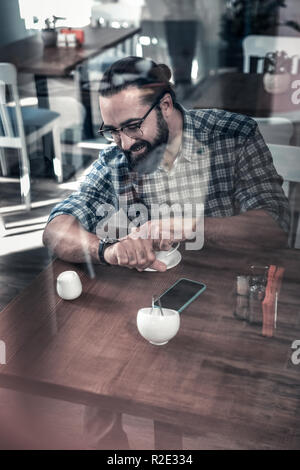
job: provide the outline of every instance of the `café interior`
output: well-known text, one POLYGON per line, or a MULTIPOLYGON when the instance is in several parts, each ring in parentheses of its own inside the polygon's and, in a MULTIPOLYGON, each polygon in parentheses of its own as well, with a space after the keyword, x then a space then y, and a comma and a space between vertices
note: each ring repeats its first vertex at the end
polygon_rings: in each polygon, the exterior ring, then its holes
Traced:
POLYGON ((300 302, 299 294, 300 228, 300 8, 298 0, 44 0, 0 0, 0 424, 0 449, 96 449, 84 426, 87 406, 117 412, 127 436, 126 445, 123 438, 100 444, 98 448, 146 450, 157 449, 300 449, 300 396, 299 392, 300 302), (99 105, 99 83, 106 69, 116 61, 128 56, 136 56, 168 65, 177 99, 186 110, 218 109, 249 116, 256 122, 273 159, 274 167, 283 180, 282 187, 290 205, 291 219, 286 248, 277 251, 215 248, 195 254, 180 254, 181 263, 165 273, 142 273, 124 268, 64 263, 43 242, 43 234, 51 209, 76 191, 102 152, 112 145, 98 131, 103 121, 99 105), (165 345, 155 346, 139 334, 135 318, 139 309, 153 306, 153 296, 165 291, 180 278, 190 279, 204 286, 180 314, 180 328, 176 336, 165 345), (56 283, 62 271, 76 272, 81 280, 83 293, 75 300, 63 300, 56 283), (252 287, 244 283, 259 278, 265 289, 261 297, 255 293, 255 313, 252 287), (267 302, 273 291, 272 303, 267 302))

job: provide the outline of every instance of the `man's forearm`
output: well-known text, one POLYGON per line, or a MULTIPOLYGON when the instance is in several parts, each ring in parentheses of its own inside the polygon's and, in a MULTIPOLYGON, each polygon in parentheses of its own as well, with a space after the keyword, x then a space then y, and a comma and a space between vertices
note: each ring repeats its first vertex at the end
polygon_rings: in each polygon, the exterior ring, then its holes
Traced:
MULTIPOLYGON (((62 215, 54 218, 47 226, 44 232, 43 239, 44 244, 56 254, 60 259, 71 262, 78 263, 85 262, 89 264, 90 262, 98 264, 100 263, 98 254, 99 240, 97 236, 86 231, 74 217, 66 215, 62 215)), ((118 242, 105 251, 105 259, 108 264, 124 266, 131 268, 135 268, 141 271, 151 266, 155 269, 162 272, 166 270, 165 264, 155 258, 152 241, 137 238, 128 236, 123 238, 118 242)))
POLYGON ((266 211, 260 210, 253 210, 236 216, 221 218, 205 218, 204 224, 205 236, 205 243, 211 245, 228 246, 244 248, 253 248, 257 247, 272 248, 283 248, 287 246, 287 235, 266 211))
POLYGON ((99 263, 98 252, 99 240, 97 236, 85 230, 73 216, 65 215, 61 215, 54 218, 46 227, 43 236, 43 243, 55 254, 61 259, 66 261, 78 263, 87 262, 99 263))

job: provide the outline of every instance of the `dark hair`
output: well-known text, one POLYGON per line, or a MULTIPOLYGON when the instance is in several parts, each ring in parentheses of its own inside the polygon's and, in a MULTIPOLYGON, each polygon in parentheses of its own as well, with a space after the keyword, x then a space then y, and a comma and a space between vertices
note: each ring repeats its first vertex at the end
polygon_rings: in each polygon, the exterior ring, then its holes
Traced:
POLYGON ((171 71, 167 65, 163 64, 157 64, 152 60, 134 56, 130 56, 121 59, 113 63, 104 73, 100 82, 99 91, 100 96, 111 96, 129 87, 134 87, 146 89, 153 91, 153 93, 145 94, 144 100, 148 103, 156 99, 165 92, 170 94, 175 105, 176 98, 172 83, 170 81, 171 75, 171 71))

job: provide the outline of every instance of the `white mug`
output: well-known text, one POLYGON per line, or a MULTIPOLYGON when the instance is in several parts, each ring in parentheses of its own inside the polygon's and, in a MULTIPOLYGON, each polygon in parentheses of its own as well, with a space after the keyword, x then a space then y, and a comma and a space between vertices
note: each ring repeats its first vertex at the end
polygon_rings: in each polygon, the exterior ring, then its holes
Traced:
POLYGON ((81 295, 82 291, 82 286, 81 281, 78 275, 75 271, 63 271, 57 278, 57 292, 60 297, 66 300, 73 300, 77 298, 81 295))
POLYGON ((163 315, 156 313, 155 309, 149 308, 142 308, 138 311, 137 318, 137 327, 140 334, 153 345, 164 345, 177 334, 180 326, 180 317, 179 312, 171 309, 163 308, 162 307, 163 315))

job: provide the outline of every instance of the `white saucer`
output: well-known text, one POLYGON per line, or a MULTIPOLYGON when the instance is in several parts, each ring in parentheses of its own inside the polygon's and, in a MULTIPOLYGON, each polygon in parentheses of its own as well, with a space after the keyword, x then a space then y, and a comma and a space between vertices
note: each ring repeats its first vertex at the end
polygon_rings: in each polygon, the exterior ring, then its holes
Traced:
MULTIPOLYGON (((171 269, 178 265, 181 262, 182 256, 180 252, 176 250, 176 251, 167 257, 166 260, 162 261, 166 264, 167 267, 167 270, 171 269)), ((144 271, 154 272, 158 272, 156 269, 148 268, 147 267, 144 271)))

